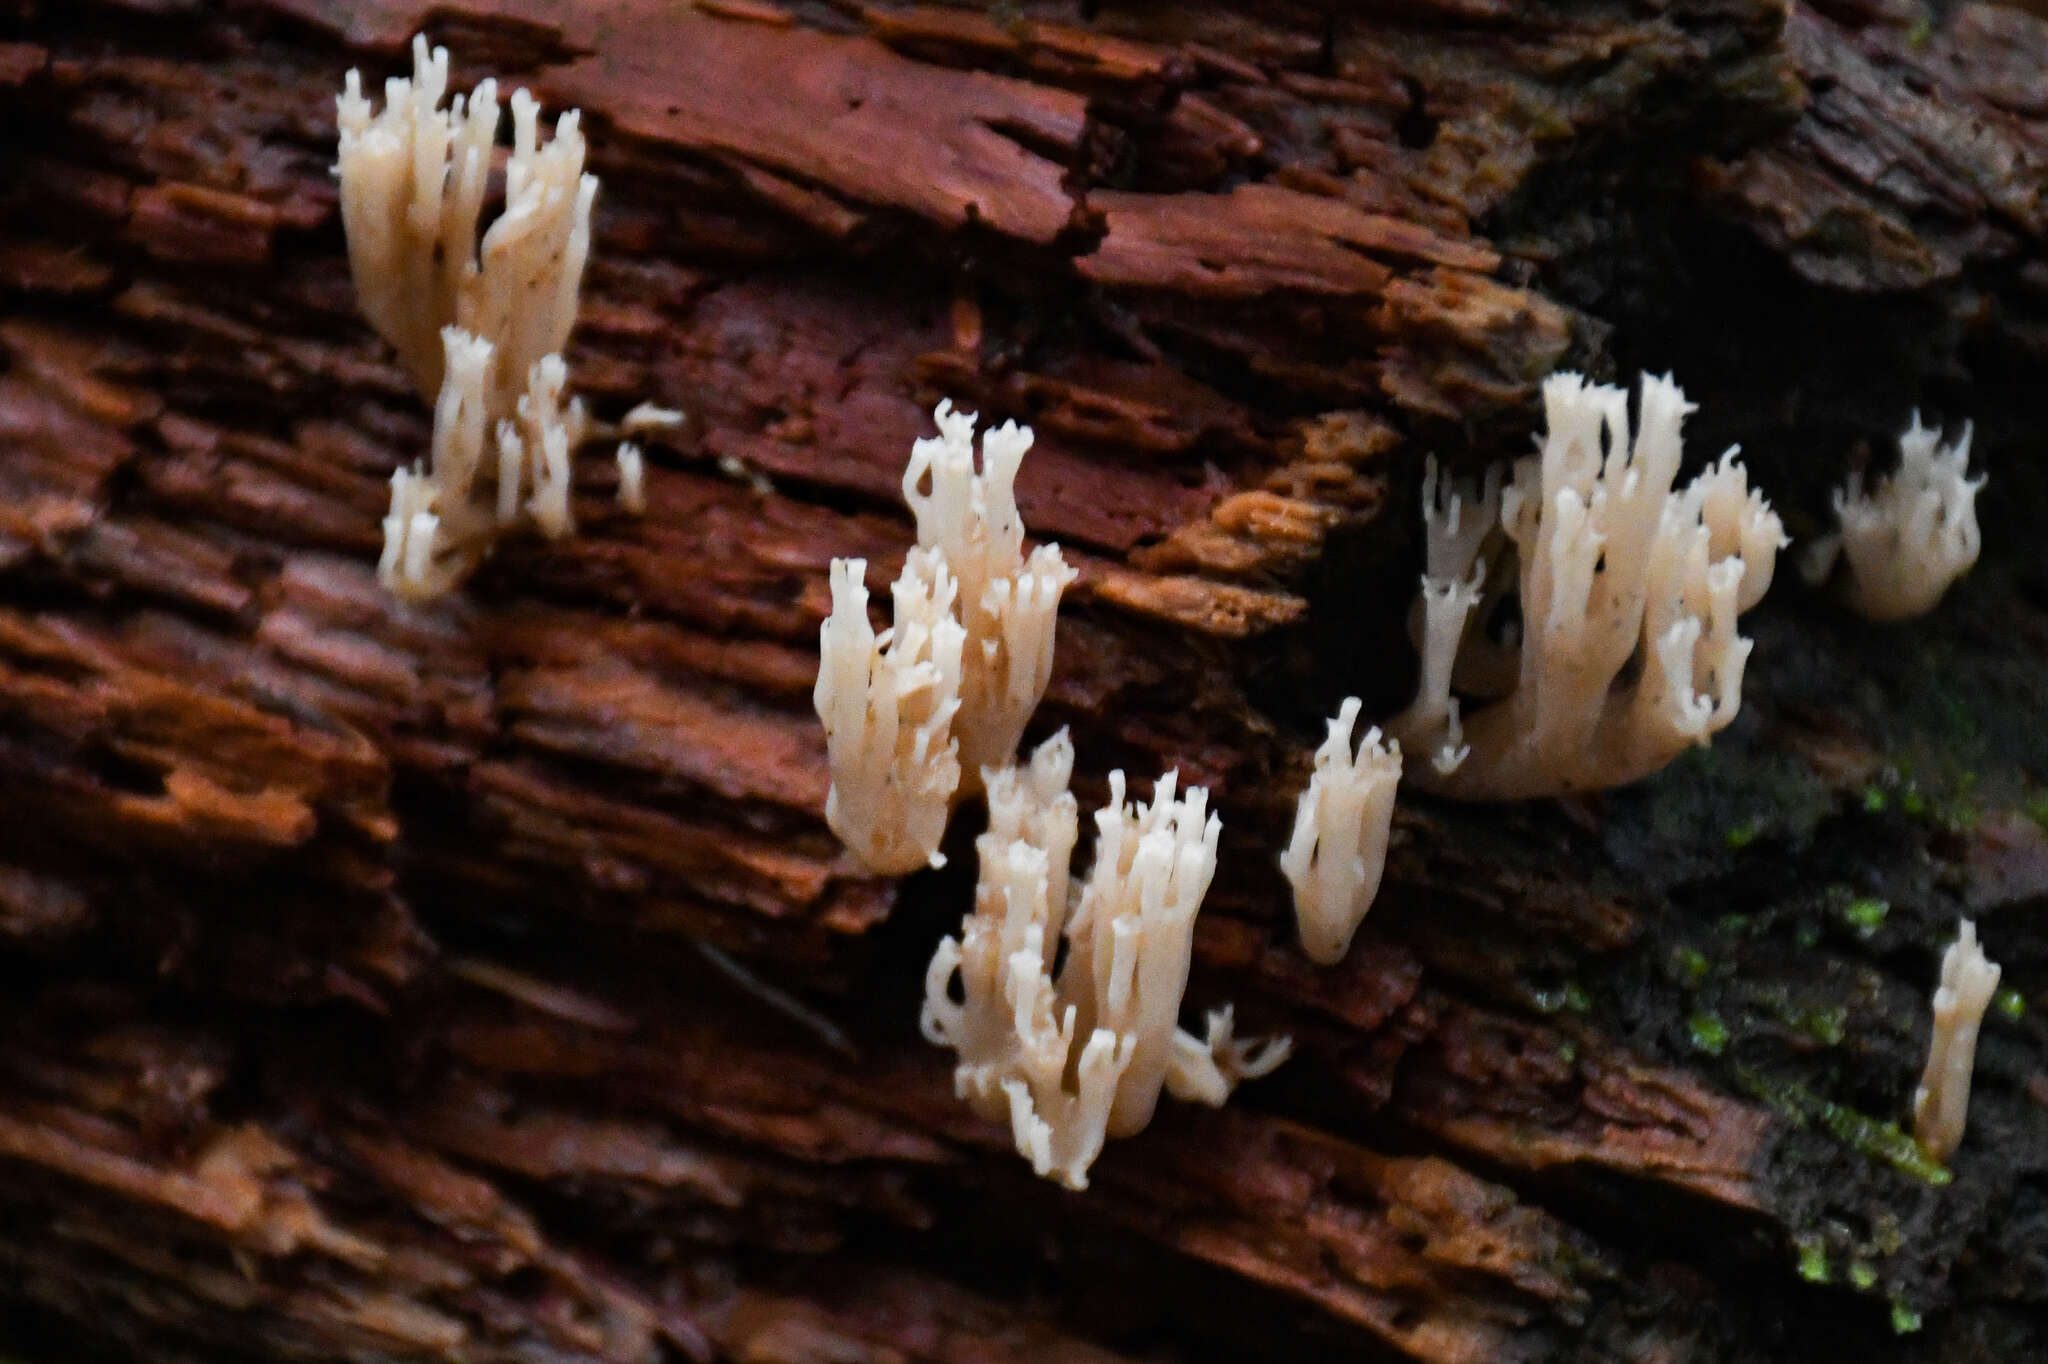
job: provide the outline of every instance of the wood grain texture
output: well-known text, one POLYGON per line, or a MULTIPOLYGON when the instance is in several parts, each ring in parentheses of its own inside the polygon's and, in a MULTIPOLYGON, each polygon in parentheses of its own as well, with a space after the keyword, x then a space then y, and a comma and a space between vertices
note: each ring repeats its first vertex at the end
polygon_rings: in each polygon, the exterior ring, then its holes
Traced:
MULTIPOLYGON (((1276 850, 1326 708, 1354 689, 1384 715, 1406 689, 1415 484, 1426 453, 1467 466, 1525 448, 1537 382, 1560 364, 1672 363, 1657 326, 1704 298, 1819 317, 1867 304, 1917 386, 1980 375, 1987 448, 2021 465, 2014 413, 2040 371, 2046 25, 2013 8, 1832 3, 864 5, 253 0, 189 7, 139 2, 19 11, 1 29, 0 408, 0 1275, 7 1299, 134 1356, 522 1361, 1364 1358, 1762 1360, 1821 1342, 1903 1360, 2048 1341, 2044 1007, 1987 1040, 1975 1139, 1940 1187, 1889 1159, 1880 1124, 1911 1091, 1929 955, 1968 903, 2023 990, 2041 989, 2048 842, 2022 810, 2048 766, 2011 744, 1970 828, 1901 815, 1897 735, 1816 688, 1877 655, 1803 597, 1766 607, 1745 727, 1643 794, 1495 812, 1404 803, 1385 898, 1342 965, 1317 971, 1293 947, 1276 850), (1223 866, 1198 931, 1191 1008, 1235 1001, 1242 1030, 1292 1032, 1298 1057, 1219 1114, 1168 1105, 1150 1132, 1106 1151, 1085 1198, 1033 1182, 1003 1131, 972 1118, 912 1026, 924 958, 965 902, 969 820, 955 821, 952 871, 899 884, 864 875, 823 827, 824 747, 809 703, 830 558, 861 554, 880 589, 913 540, 897 481, 940 396, 1037 429, 1017 490, 1027 524, 1079 567, 1039 728, 1073 727, 1087 802, 1116 765, 1208 785, 1226 819, 1223 866), (393 603, 373 575, 389 472, 425 449, 429 413, 354 310, 329 175, 340 73, 392 74, 420 25, 453 48, 458 87, 489 73, 583 110, 603 191, 572 374, 600 416, 648 399, 685 410, 685 430, 648 450, 646 516, 619 513, 605 460, 579 465, 574 539, 507 543, 462 596, 425 608, 393 603), (1890 896, 1891 919, 1861 936, 1841 916, 1864 891, 1890 896), (1706 235, 1738 270, 1682 257, 1677 233, 1706 235)), ((2048 624, 2025 566, 1997 572, 1933 637, 1966 655, 1967 701, 2048 718, 2011 674, 2040 665, 2048 624)), ((1716 360, 1713 320, 1680 338, 1792 504, 1825 461, 1782 377, 1716 360)), ((1877 371, 1844 381, 1871 438, 1896 424, 1877 371)))

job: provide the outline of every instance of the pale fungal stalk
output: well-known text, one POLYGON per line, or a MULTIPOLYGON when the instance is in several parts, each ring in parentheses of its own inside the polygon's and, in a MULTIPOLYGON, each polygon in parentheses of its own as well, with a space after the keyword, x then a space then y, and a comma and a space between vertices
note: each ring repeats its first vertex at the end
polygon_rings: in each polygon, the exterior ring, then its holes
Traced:
POLYGON ((618 472, 617 501, 621 508, 634 515, 644 515, 646 508, 644 485, 644 460, 640 446, 631 442, 621 442, 615 455, 618 472))
MULTIPOLYGON (((644 515, 646 510, 644 453, 640 445, 632 440, 621 440, 615 453, 618 476, 616 498, 620 508, 633 515, 644 515)), ((681 427, 685 416, 680 410, 664 408, 643 401, 627 412, 618 424, 615 434, 628 437, 672 432, 681 427)))
POLYGON ((464 562, 447 563, 436 558, 440 519, 437 510, 438 490, 416 467, 393 471, 391 507, 383 521, 384 546, 378 569, 379 580, 392 589, 403 582, 409 594, 423 598, 443 594, 459 583, 470 567, 464 562))
POLYGON ((940 941, 929 967, 920 1027, 929 1041, 951 1047, 960 1058, 955 1073, 956 1092, 987 1119, 1010 1119, 1014 1107, 1019 1150, 1038 1140, 1044 1167, 1084 1172, 1100 1148, 1115 1084, 1130 1056, 1111 1039, 1078 1067, 1071 1092, 1063 1085, 1074 1035, 1071 1009, 1056 1023, 1052 969, 1069 911, 1069 859, 1078 834, 1077 804, 1067 788, 1074 754, 1065 729, 1038 747, 1026 768, 1009 767, 986 775, 989 830, 977 839, 979 873, 974 909, 957 936, 940 941), (948 992, 956 972, 960 983, 960 1003, 948 992))
MULTIPOLYGON (((500 117, 495 81, 485 80, 470 95, 447 98, 448 54, 415 37, 413 77, 386 81, 384 108, 374 112, 353 69, 338 100, 340 206, 358 298, 365 315, 397 352, 421 394, 436 393, 433 452, 428 464, 395 473, 380 578, 393 593, 416 601, 451 591, 509 528, 530 523, 551 539, 570 533, 570 456, 589 430, 580 401, 565 401, 568 374, 560 354, 575 324, 597 180, 584 172, 585 147, 576 110, 562 114, 550 139, 541 139, 539 104, 523 89, 510 97, 514 143, 505 169, 503 209, 478 238, 500 117)), ((621 449, 622 491, 630 457, 621 449)))
POLYGON ((1324 966, 1340 961, 1376 896, 1383 873, 1402 758, 1398 743, 1383 743, 1378 728, 1369 729, 1353 751, 1352 734, 1362 706, 1358 697, 1345 698, 1337 717, 1329 721, 1326 742, 1316 751, 1314 772, 1298 801, 1293 834, 1279 864, 1292 888, 1298 931, 1305 954, 1324 966))
POLYGON ((1486 644, 1474 610, 1482 605, 1486 566, 1479 553, 1497 529, 1501 498, 1500 469, 1491 468, 1478 488, 1443 476, 1433 456, 1426 462, 1423 495, 1425 514, 1426 556, 1420 596, 1422 672, 1415 702, 1403 718, 1411 732, 1438 735, 1430 763, 1441 776, 1455 771, 1470 751, 1463 739, 1460 704, 1452 692, 1458 666, 1486 644))
POLYGON ((1132 1135, 1149 1123, 1174 1052, 1173 1036, 1190 969, 1195 915, 1214 873, 1221 822, 1207 807, 1207 792, 1198 786, 1177 797, 1177 771, 1159 778, 1150 803, 1126 802, 1122 770, 1110 773, 1110 802, 1097 813, 1094 860, 1069 931, 1071 970, 1079 974, 1072 995, 1084 1031, 1114 1033, 1131 1052, 1108 1123, 1111 1136, 1132 1135))
MULTIPOLYGON (((944 611, 961 640, 951 674, 953 705, 932 710, 919 726, 938 726, 918 745, 886 747, 841 737, 830 743, 833 825, 851 851, 876 872, 895 875, 938 860, 937 850, 952 803, 979 786, 982 769, 1007 767, 1050 678, 1060 598, 1075 576, 1053 543, 1023 553, 1024 528, 1014 499, 1014 477, 1033 439, 1031 430, 1011 422, 983 434, 980 469, 975 468, 974 418, 941 401, 934 413, 940 435, 916 441, 901 484, 917 522, 919 547, 907 558, 904 573, 947 584, 944 611), (855 786, 885 792, 888 800, 876 805, 841 794, 855 786), (889 751, 899 765, 883 773, 863 767, 889 751), (921 849, 902 841, 914 831, 921 849), (937 779, 941 769, 955 774, 950 782, 937 779)), ((827 701, 851 716, 853 703, 844 691, 863 675, 833 654, 835 649, 857 650, 850 624, 827 622, 817 696, 830 737, 835 732, 827 701)), ((924 706, 916 691, 870 698, 865 711, 871 718, 900 705, 924 706)), ((834 621, 847 617, 841 586, 847 560, 833 560, 834 621)), ((898 686, 881 670, 868 671, 871 686, 898 686)))
POLYGON ((1979 944, 1973 920, 1960 920, 1958 938, 1944 954, 1938 987, 1933 995, 1933 1021, 1928 1058, 1914 1101, 1915 1137, 1933 1158, 1946 1162, 1959 1147, 1965 1131, 1977 1042, 1983 1015, 1993 998, 2002 970, 1988 959, 1979 944))
POLYGON ((628 411, 619 423, 618 433, 627 436, 643 435, 656 432, 671 432, 681 427, 684 421, 684 413, 677 409, 664 408, 643 401, 628 411))
POLYGON ((820 629, 821 661, 813 701, 824 725, 832 781, 825 812, 829 826, 864 864, 882 874, 902 874, 945 861, 937 851, 960 774, 952 724, 958 708, 963 631, 952 612, 956 586, 942 559, 914 550, 892 590, 894 625, 877 636, 868 619, 863 559, 834 560, 831 572, 832 611, 820 629))
POLYGON ((1164 1083, 1167 1092, 1176 1099, 1220 1108, 1240 1082, 1269 1075, 1292 1054, 1292 1038, 1283 1036, 1240 1039, 1235 1036, 1234 1006, 1228 1004, 1205 1014, 1205 1034, 1199 1039, 1176 1027, 1164 1083))
POLYGON ((1461 518, 1469 507, 1486 516, 1491 492, 1440 494, 1433 475, 1424 497, 1430 560, 1425 577, 1422 686, 1413 705, 1388 726, 1406 745, 1435 753, 1436 761, 1412 776, 1423 788, 1461 799, 1512 799, 1621 786, 1661 769, 1688 746, 1708 742, 1739 710, 1741 677, 1751 643, 1736 632, 1736 616, 1763 596, 1784 538, 1780 522, 1730 452, 1681 490, 1672 488, 1682 455, 1680 427, 1691 407, 1671 380, 1644 376, 1634 439, 1626 393, 1560 373, 1544 383, 1547 428, 1536 455, 1519 460, 1498 505, 1500 536, 1489 536, 1461 518), (1469 629, 1483 592, 1482 552, 1491 544, 1514 555, 1521 620, 1513 658, 1475 668, 1466 657, 1476 648, 1500 649, 1469 629), (1485 672, 1503 699, 1463 717, 1449 691, 1465 672, 1485 672))
POLYGON ((1123 772, 1111 773, 1111 803, 1098 813, 1095 861, 1076 898, 1067 877, 1077 830, 1076 805, 1067 789, 1074 752, 1064 730, 1036 750, 1027 767, 991 770, 984 775, 991 827, 977 842, 980 871, 974 910, 959 935, 941 941, 929 967, 921 1024, 927 1039, 957 1052, 956 1090, 981 1116, 1010 1122, 1014 1143, 1039 1175, 1080 1190, 1107 1137, 1131 1135, 1147 1126, 1163 1088, 1184 1099, 1220 1106, 1238 1081, 1268 1073, 1287 1057, 1288 1040, 1238 1041, 1229 1008, 1212 1013, 1199 1040, 1176 1026, 1191 960, 1194 918, 1213 874, 1220 824, 1199 787, 1177 797, 1175 773, 1159 779, 1150 803, 1125 803, 1123 772), (1061 936, 1068 954, 1055 977, 1061 936))
POLYGON ((1850 473, 1846 485, 1832 496, 1840 529, 1810 546, 1801 562, 1802 574, 1816 584, 1826 581, 1839 558, 1846 562, 1839 589, 1849 607, 1867 620, 1883 622, 1912 618, 1932 610, 1949 587, 1975 564, 1982 544, 1974 503, 1985 480, 1968 478, 1971 426, 1951 445, 1940 445, 1938 432, 1922 426, 1918 412, 1899 439, 1900 461, 1896 471, 1867 491, 1861 471, 1850 473))
POLYGON ((567 380, 566 366, 558 354, 545 354, 530 369, 527 391, 516 401, 516 417, 497 423, 498 471, 496 494, 497 521, 501 526, 512 523, 521 513, 520 495, 523 488, 532 488, 523 509, 547 538, 566 536, 573 528, 569 499, 571 488, 569 457, 589 426, 580 399, 562 402, 567 380))
POLYGON ((427 600, 451 590, 479 563, 502 528, 529 521, 551 539, 571 531, 569 456, 589 427, 580 399, 563 402, 567 371, 559 355, 545 355, 529 369, 527 391, 518 397, 510 415, 491 423, 487 381, 495 349, 490 343, 452 326, 444 330, 445 375, 436 408, 430 468, 394 472, 392 510, 385 523, 386 545, 379 578, 394 594, 409 600, 427 600), (435 515, 422 519, 421 507, 430 505, 435 515))

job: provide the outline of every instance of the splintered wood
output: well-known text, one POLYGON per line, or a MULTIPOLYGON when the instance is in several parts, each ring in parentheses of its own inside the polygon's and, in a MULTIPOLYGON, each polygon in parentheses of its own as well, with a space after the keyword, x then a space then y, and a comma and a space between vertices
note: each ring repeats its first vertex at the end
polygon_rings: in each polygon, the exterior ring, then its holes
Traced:
MULTIPOLYGON (((1769 1166, 1786 1119, 1703 1078, 1647 1031, 1531 1003, 1586 960, 1628 953, 1656 921, 1656 901, 1586 872, 1588 844, 1491 815, 1400 812, 1381 907, 1328 971, 1300 957, 1276 859, 1328 705, 1292 698, 1318 638, 1402 655, 1416 481, 1425 453, 1522 448, 1546 373, 1606 364, 1607 326, 1544 272, 1570 249, 1580 152, 1622 176, 1635 157, 1683 158, 1685 203, 1811 280, 1857 289, 1952 281, 2025 345, 2045 220, 2000 169, 2048 162, 2041 20, 1967 3, 1918 40, 1895 6, 1700 0, 1561 8, 1428 0, 1335 13, 1295 4, 923 4, 269 0, 194 9, 94 0, 77 20, 45 6, 0 51, 0 926, 10 970, 0 1029, 0 1278, 6 1294, 148 1359, 216 1354, 475 1361, 1145 1359, 1251 1348, 1292 1357, 1374 1349, 1445 1364, 1561 1357, 1696 1358, 1758 1322, 1709 1268, 1797 1235, 1769 1166), (885 583, 915 540, 897 480, 939 397, 1038 433, 1016 489, 1024 521, 1079 569, 1033 740, 1071 725, 1085 807, 1115 766, 1206 787, 1227 825, 1195 942, 1189 1012, 1234 999, 1243 1034, 1291 1033, 1297 1056, 1234 1112, 1171 1111, 1100 1158, 1083 1199, 1046 1188, 951 1091, 951 1056, 913 1039, 923 961, 966 906, 966 883, 866 874, 825 827, 826 748, 809 700, 833 557, 862 557, 885 583), (355 308, 336 209, 334 94, 352 64, 374 90, 421 27, 455 54, 454 89, 488 76, 583 115, 600 196, 571 369, 597 421, 649 400, 689 417, 643 436, 636 517, 607 458, 576 468, 572 540, 503 543, 460 593, 406 606, 375 580, 389 476, 426 452, 430 412, 355 308), (1634 1211, 1667 1247, 1646 1265, 1634 1211)), ((2002 1291, 2037 1311, 2039 1277, 2002 1291)))

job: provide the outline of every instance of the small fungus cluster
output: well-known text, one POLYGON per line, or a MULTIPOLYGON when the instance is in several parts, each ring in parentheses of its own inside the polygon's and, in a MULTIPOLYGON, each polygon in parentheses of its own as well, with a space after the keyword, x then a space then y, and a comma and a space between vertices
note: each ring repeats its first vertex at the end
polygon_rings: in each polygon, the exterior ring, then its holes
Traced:
POLYGON ((1736 633, 1736 616, 1763 597, 1785 538, 1778 518, 1729 452, 1682 489, 1673 488, 1683 452, 1681 425, 1691 406, 1672 380, 1644 376, 1633 440, 1626 392, 1564 372, 1545 382, 1546 431, 1535 454, 1516 462, 1505 485, 1497 466, 1477 485, 1454 483, 1430 461, 1423 490, 1427 561, 1418 603, 1421 665, 1417 696, 1388 726, 1401 742, 1383 743, 1375 728, 1354 755, 1349 744, 1359 702, 1348 698, 1317 757, 1281 867, 1291 885, 1303 951, 1320 963, 1339 959, 1375 897, 1384 865, 1404 744, 1428 757, 1412 776, 1426 790, 1467 801, 1516 799, 1620 786, 1658 771, 1691 744, 1704 744, 1736 715, 1750 642, 1736 633), (1485 627, 1511 603, 1518 611, 1515 636, 1496 639, 1485 627), (1486 703, 1467 725, 1458 692, 1486 703))
POLYGON ((978 877, 973 910, 958 935, 941 941, 930 963, 921 1025, 928 1038, 957 1052, 956 1089, 979 1113, 1009 1122, 1017 1148, 1041 1175, 1079 1190, 1107 1137, 1132 1134, 1148 1124, 1162 1088, 1197 1103, 1222 1104, 1239 1080, 1266 1073, 1287 1056, 1288 1043, 1237 1041, 1230 1009, 1213 1013, 1201 1040, 1177 1027, 1192 956, 1194 918, 1213 876, 1221 824, 1200 787, 1179 791, 1177 772, 1159 778, 1150 802, 1125 801, 1125 774, 1113 771, 1088 876, 1075 886, 1070 863, 1078 838, 1078 805, 1068 788, 1075 753, 1064 729, 1017 766, 1016 747, 1050 680, 1059 600, 1075 573, 1049 543, 1027 553, 1013 486, 1033 433, 1011 422, 983 433, 977 469, 974 418, 941 403, 934 414, 939 436, 915 442, 902 484, 918 537, 892 589, 892 626, 877 633, 868 618, 864 560, 834 560, 831 612, 821 627, 817 702, 833 777, 826 819, 851 852, 873 871, 894 875, 943 862, 938 848, 955 800, 980 790, 990 825, 977 841, 978 877))
POLYGON ((941 402, 935 414, 939 437, 915 442, 902 489, 916 519, 918 540, 892 590, 893 625, 877 635, 868 620, 864 559, 834 560, 831 570, 832 610, 820 633, 821 664, 813 698, 826 732, 833 781, 827 804, 827 822, 856 857, 877 873, 900 874, 943 861, 938 849, 955 798, 979 789, 983 767, 1007 767, 1049 680, 1059 600, 1075 574, 1052 543, 1025 553, 1013 482, 1034 435, 1012 421, 983 434, 979 470, 974 451, 975 418, 941 402))
MULTIPOLYGON (((574 109, 558 118, 552 137, 541 137, 539 104, 522 88, 510 97, 514 143, 503 173, 503 208, 478 240, 501 118, 495 80, 447 102, 449 55, 420 37, 413 42, 414 75, 386 81, 384 108, 375 112, 354 69, 338 101, 340 207, 358 301, 370 323, 394 348, 421 395, 436 394, 430 460, 394 472, 379 576, 389 590, 411 601, 443 596, 474 570, 500 535, 526 524, 555 539, 572 531, 570 457, 592 430, 580 399, 566 399, 568 372, 561 354, 576 321, 598 179, 584 172, 585 146, 574 109)), ((630 444, 619 450, 621 500, 640 502, 640 451, 630 444)), ((634 425, 643 430, 667 424, 676 414, 642 407, 634 425)))
POLYGON ((1985 479, 1968 477, 1971 430, 1967 425, 1955 444, 1941 445, 1938 432, 1922 426, 1918 412, 1899 438, 1900 462, 1895 472, 1866 490, 1863 472, 1854 472, 1832 498, 1840 529, 1808 546, 1801 561, 1802 574, 1815 584, 1825 581, 1841 562, 1839 590, 1846 604, 1864 618, 1883 623, 1926 614, 1977 560, 1982 542, 1974 504, 1985 479))
POLYGON ((1423 588, 1423 673, 1417 700, 1389 726, 1406 745, 1435 755, 1414 779, 1427 790, 1466 800, 1508 800, 1620 786, 1660 770, 1689 746, 1705 743, 1735 717, 1750 642, 1737 633, 1736 616, 1760 600, 1770 583, 1777 551, 1786 543, 1780 522, 1730 451, 1683 488, 1673 489, 1683 451, 1680 425, 1692 407, 1670 379, 1644 376, 1633 440, 1626 392, 1559 373, 1543 384, 1547 428, 1536 454, 1517 461, 1506 488, 1491 474, 1481 490, 1455 487, 1432 472, 1425 490, 1427 565, 1423 588), (1510 580, 1520 608, 1519 642, 1513 648, 1486 637, 1481 627, 1510 580), (1467 719, 1451 691, 1463 676, 1491 703, 1467 719), (1515 577, 1485 573, 1488 551, 1512 555, 1515 577))
POLYGON ((1091 870, 1075 896, 1071 894, 1069 860, 1077 838, 1077 805, 1067 788, 1074 752, 1064 729, 1036 749, 1028 765, 985 772, 989 828, 976 842, 980 868, 973 912, 957 937, 942 939, 928 970, 922 1026, 927 1039, 957 1052, 956 1091, 984 1116, 1009 1122, 1017 1148, 1041 1176, 1080 1190, 1107 1137, 1132 1135, 1149 1124, 1162 1088, 1185 1100, 1220 1106, 1239 1080, 1267 1074, 1289 1054, 1289 1041, 1237 1041, 1229 1007, 1209 1014, 1206 1037, 1198 1039, 1177 1027, 1191 962, 1195 916, 1215 869, 1220 823, 1199 786, 1178 794, 1176 772, 1159 778, 1149 803, 1126 801, 1124 773, 1110 773, 1110 801, 1095 815, 1097 834, 1091 870))
POLYGON ((1299 799, 1291 838, 1279 861, 1291 888, 1304 954, 1321 965, 1340 961, 1375 898, 1383 872, 1402 760, 1399 743, 1383 742, 1378 728, 1369 729, 1353 751, 1352 733, 1362 706, 1359 697, 1344 700, 1338 716, 1329 722, 1327 740, 1315 753, 1313 774, 1299 799))

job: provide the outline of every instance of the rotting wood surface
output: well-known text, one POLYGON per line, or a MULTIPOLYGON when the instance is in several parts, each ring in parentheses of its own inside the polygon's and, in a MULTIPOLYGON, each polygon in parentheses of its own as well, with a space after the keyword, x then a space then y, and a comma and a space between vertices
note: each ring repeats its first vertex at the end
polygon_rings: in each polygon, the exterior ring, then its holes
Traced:
MULTIPOLYGON (((1895 1117, 1916 1068, 1930 953, 1968 902, 2019 988, 2041 990, 2048 849, 2013 786, 1974 823, 1867 825, 1896 737, 1800 699, 1798 649, 1842 655, 1805 603, 1763 622, 1737 777, 1790 761, 1815 815, 1790 844, 1788 934, 1841 914, 1833 849, 1897 844, 1893 919, 1789 954, 1720 927, 1759 880, 1748 824, 1632 839, 1697 772, 1626 801, 1494 811, 1404 805, 1387 895, 1342 967, 1316 971, 1294 949, 1273 856, 1328 704, 1348 689, 1399 704, 1416 473, 1430 450, 1467 464, 1524 448, 1536 381, 1561 364, 1673 363, 1644 321, 1715 285, 1668 269, 1671 246, 1617 228, 1677 213, 1794 297, 1926 329, 1898 363, 1915 384, 1981 367, 1989 449, 2044 359, 2048 26, 2011 7, 1772 3, 1264 5, 459 4, 254 1, 20 10, 0 39, 0 794, 0 931, 12 943, 0 1058, 0 1293, 138 1355, 503 1360, 1401 1357, 1438 1361, 1773 1358, 1815 1340, 1884 1358, 2037 1349, 2048 1336, 2048 1084, 2040 1018, 1988 1038, 1977 1125, 1951 1185, 1930 1186, 1856 1120, 1895 1117), (884 584, 911 538, 896 481, 939 396, 1037 428, 1018 492, 1027 523, 1080 566, 1040 727, 1073 726, 1089 801, 1112 766, 1207 784, 1227 820, 1224 865, 1199 930, 1193 1006, 1236 1001, 1242 1029, 1294 1033, 1298 1058, 1216 1114, 1168 1104, 1151 1132, 1109 1148, 1085 1197, 1033 1182, 1002 1131, 971 1118, 912 1026, 923 958, 966 901, 960 870, 899 885, 860 875, 822 826, 823 746, 808 700, 830 557, 861 553, 884 584), (420 25, 454 49, 458 87, 490 73, 585 111, 602 192, 573 374, 605 416, 645 398, 687 410, 684 435, 650 450, 645 518, 618 513, 603 460, 580 466, 576 539, 511 546, 455 601, 401 608, 373 579, 388 473, 425 449, 427 410, 353 309, 329 174, 340 72, 393 73, 420 25)), ((1793 439, 1817 419, 1707 343, 1687 384, 1793 439)), ((1963 617, 2021 623, 1985 655, 2039 666, 2048 624, 2023 575, 1992 575, 1963 617)), ((1843 456, 1766 443, 1758 467, 1817 487, 1843 456)), ((1843 406, 1896 377, 1891 370, 1838 385, 1843 406)))

